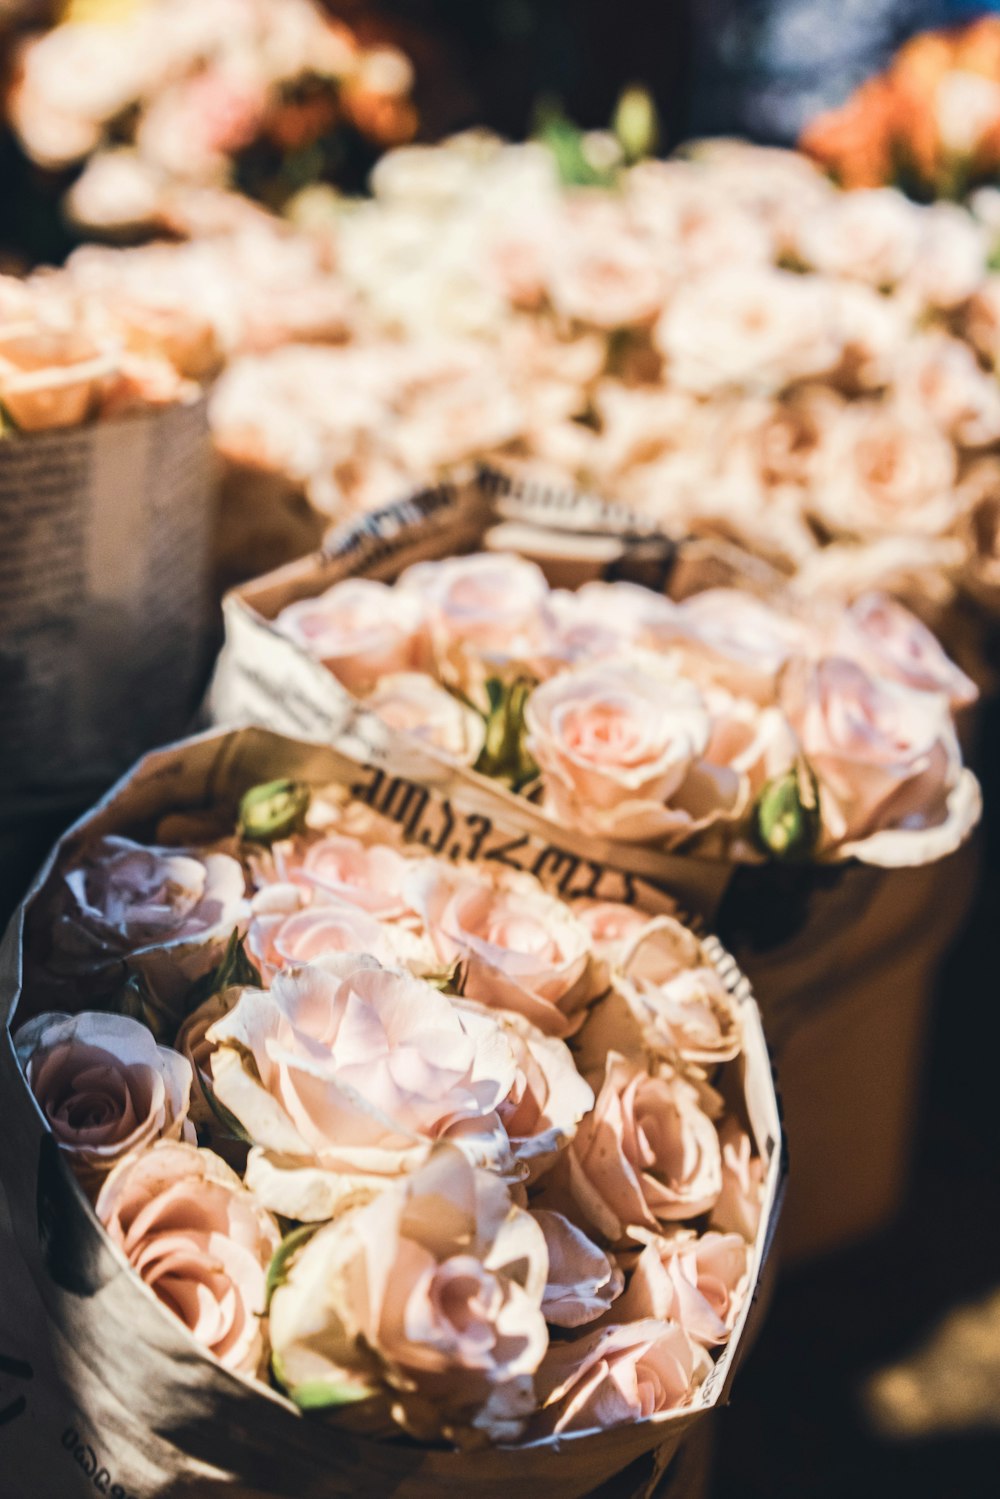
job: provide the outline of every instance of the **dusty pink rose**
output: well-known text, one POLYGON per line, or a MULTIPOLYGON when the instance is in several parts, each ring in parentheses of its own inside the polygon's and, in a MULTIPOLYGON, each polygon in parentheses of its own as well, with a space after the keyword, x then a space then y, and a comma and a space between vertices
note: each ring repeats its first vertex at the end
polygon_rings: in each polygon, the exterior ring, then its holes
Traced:
POLYGON ((832 638, 832 652, 857 662, 871 672, 922 692, 938 693, 948 698, 953 709, 971 705, 979 697, 977 686, 949 658, 933 634, 914 614, 886 595, 868 593, 859 597, 838 615, 832 638))
POLYGON ((512 1048, 496 1021, 486 1013, 459 1007, 441 992, 403 970, 381 967, 372 957, 347 954, 276 976, 269 992, 245 989, 233 1009, 209 1030, 214 1095, 238 1119, 254 1143, 245 1175, 248 1185, 266 1205, 285 1216, 311 1222, 328 1218, 341 1202, 366 1195, 420 1164, 435 1139, 455 1138, 479 1161, 510 1168, 510 1146, 497 1110, 512 1091, 517 1071, 512 1048))
POLYGON ((384 677, 366 701, 366 705, 391 728, 418 738, 462 765, 473 765, 481 753, 485 738, 485 721, 482 715, 469 707, 428 675, 421 673, 400 673, 384 677))
POLYGON ((827 845, 833 846, 889 828, 922 829, 944 821, 948 797, 961 774, 961 757, 947 699, 871 676, 861 666, 841 658, 828 658, 787 673, 783 686, 783 704, 807 760, 820 781, 820 804, 827 845))
POLYGON ((407 897, 421 916, 442 963, 461 963, 463 994, 483 1005, 505 1009, 524 1016, 548 1036, 565 1037, 580 1026, 587 1005, 593 998, 589 934, 565 903, 547 893, 532 876, 508 870, 489 872, 425 861, 415 866, 406 887, 407 897))
POLYGON ((529 1434, 534 1438, 603 1429, 644 1420, 688 1405, 711 1364, 706 1353, 693 1343, 681 1326, 649 1318, 632 1324, 606 1326, 577 1340, 552 1344, 539 1370, 536 1383, 542 1408, 532 1423, 529 1434))
POLYGON ((735 1233, 748 1242, 753 1242, 757 1235, 762 1209, 765 1168, 763 1161, 755 1152, 749 1135, 735 1119, 730 1117, 721 1122, 719 1133, 722 1155, 722 1189, 711 1212, 710 1227, 725 1234, 735 1233))
POLYGON ((281 1238, 276 1223, 243 1186, 238 1177, 212 1152, 183 1143, 160 1142, 144 1153, 123 1161, 105 1182, 95 1207, 98 1217, 139 1276, 165 1306, 227 1369, 253 1376, 260 1371, 265 1350, 264 1325, 266 1271, 281 1238))
POLYGON ((708 1347, 727 1343, 750 1290, 750 1251, 747 1241, 737 1233, 707 1232, 701 1235, 685 1230, 651 1239, 639 1256, 624 1294, 614 1309, 615 1321, 629 1322, 648 1317, 679 1323, 696 1343, 708 1347))
POLYGON ((677 631, 676 607, 670 600, 644 587, 626 582, 607 583, 591 582, 574 591, 553 589, 548 595, 541 612, 543 639, 540 656, 551 665, 587 664, 604 657, 622 655, 635 646, 653 649, 677 631))
POLYGON ((557 1327, 577 1327, 593 1321, 605 1314, 624 1288, 624 1276, 614 1261, 563 1214, 539 1208, 532 1211, 532 1215, 544 1234, 548 1256, 548 1274, 542 1306, 547 1322, 557 1327))
POLYGON ((272 1300, 270 1326, 276 1374, 294 1398, 303 1387, 351 1393, 355 1401, 370 1401, 373 1414, 391 1417, 417 1438, 467 1440, 475 1432, 496 1442, 516 1440, 535 1406, 534 1375, 549 1343, 542 1306, 548 1259, 542 1230, 529 1214, 514 1206, 503 1182, 472 1167, 459 1150, 439 1145, 422 1168, 363 1207, 342 1214, 317 1232, 294 1258, 272 1300))
POLYGON ((420 669, 427 661, 426 615, 418 596, 373 580, 351 578, 336 584, 319 597, 287 605, 276 618, 274 627, 327 667, 349 691, 363 696, 377 686, 380 678, 389 674, 420 669))
POLYGON ((562 824, 590 833, 632 842, 682 837, 730 809, 735 796, 735 778, 716 775, 703 760, 711 735, 711 719, 699 689, 653 656, 639 664, 634 657, 622 657, 568 671, 540 685, 530 696, 526 709, 527 745, 542 773, 547 807, 562 824))
POLYGON ((107 835, 89 842, 64 876, 69 902, 55 927, 53 967, 70 972, 115 967, 123 958, 129 967, 141 971, 157 993, 171 999, 214 966, 233 929, 246 921, 245 881, 240 862, 226 854, 141 845, 126 838, 107 835))
POLYGON ((538 614, 549 589, 543 574, 535 564, 512 555, 483 553, 415 564, 402 575, 397 586, 398 594, 420 598, 430 610, 435 632, 445 653, 452 647, 464 647, 505 657, 512 655, 518 642, 534 637, 538 614))
POLYGON ((138 1021, 120 1015, 85 1012, 75 1016, 52 1014, 36 1017, 18 1030, 14 1044, 29 1086, 55 1138, 90 1186, 127 1154, 147 1147, 157 1139, 194 1139, 188 1115, 193 1074, 187 1061, 173 1050, 157 1045, 148 1029, 138 1021))
POLYGON ((653 1231, 660 1225, 696 1217, 712 1208, 722 1189, 722 1156, 716 1126, 703 1109, 698 1089, 665 1066, 655 1073, 613 1051, 608 1054, 603 1084, 592 1112, 583 1120, 565 1156, 569 1189, 584 1219, 612 1245, 632 1240, 638 1231, 653 1231))

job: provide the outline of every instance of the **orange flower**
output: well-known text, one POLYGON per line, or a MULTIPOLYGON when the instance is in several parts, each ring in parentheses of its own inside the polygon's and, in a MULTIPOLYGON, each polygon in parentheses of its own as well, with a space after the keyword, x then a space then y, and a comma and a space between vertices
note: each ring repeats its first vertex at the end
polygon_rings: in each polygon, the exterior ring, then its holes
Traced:
POLYGON ((893 172, 893 134, 896 102, 892 88, 883 76, 866 81, 839 109, 824 112, 807 126, 799 141, 800 148, 821 162, 845 188, 866 188, 880 186, 891 180, 893 172))

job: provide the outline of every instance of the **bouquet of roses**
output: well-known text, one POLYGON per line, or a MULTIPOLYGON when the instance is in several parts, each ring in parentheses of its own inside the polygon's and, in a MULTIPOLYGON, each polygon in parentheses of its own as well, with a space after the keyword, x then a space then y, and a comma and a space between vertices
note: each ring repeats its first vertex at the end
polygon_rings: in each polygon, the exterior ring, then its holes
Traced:
MULTIPOLYGON (((223 1368, 286 1393, 297 1406, 359 1434, 462 1447, 534 1445, 631 1424, 645 1429, 618 1467, 670 1439, 662 1423, 707 1404, 713 1361, 740 1334, 757 1274, 774 1182, 749 1123, 742 1075, 760 1037, 732 971, 663 902, 607 900, 592 865, 588 896, 559 895, 526 869, 493 862, 478 818, 479 858, 447 862, 349 793, 338 757, 317 751, 329 779, 322 786, 288 779, 245 788, 234 824, 226 796, 210 811, 168 811, 143 842, 107 814, 69 840, 29 916, 24 997, 32 1015, 14 1031, 17 1057, 39 1111, 115 1247, 166 1309, 223 1368)), ((588 1467, 564 1492, 583 1493, 602 1479, 588 1467)))
POLYGON ((295 598, 275 613, 273 629, 322 665, 394 733, 417 737, 434 752, 529 797, 560 827, 614 842, 641 843, 727 861, 858 861, 886 865, 923 863, 960 845, 979 815, 975 776, 963 767, 953 714, 976 700, 976 689, 915 617, 887 597, 869 593, 847 608, 806 610, 729 588, 709 589, 678 602, 627 582, 588 582, 575 591, 550 588, 539 566, 523 558, 486 552, 415 563, 391 583, 347 576, 316 596, 295 598))

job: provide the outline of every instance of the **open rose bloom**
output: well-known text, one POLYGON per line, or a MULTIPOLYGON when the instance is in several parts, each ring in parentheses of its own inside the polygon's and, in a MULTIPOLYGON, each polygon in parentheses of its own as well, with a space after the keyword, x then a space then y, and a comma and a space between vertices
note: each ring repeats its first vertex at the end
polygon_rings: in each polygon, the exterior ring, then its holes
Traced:
POLYGON ((0 1173, 16 1215, 22 1190, 64 1229, 81 1219, 94 1253, 73 1267, 74 1285, 97 1265, 114 1267, 99 1293, 73 1312, 78 1339, 111 1320, 129 1328, 127 1364, 115 1354, 99 1378, 177 1447, 182 1473, 190 1459, 175 1359, 202 1415, 227 1429, 226 1472, 250 1481, 260 1434, 288 1454, 301 1484, 323 1472, 374 1497, 393 1474, 416 1496, 523 1491, 578 1499, 642 1458, 667 1464, 686 1433, 728 1386, 772 1233, 781 1181, 781 1131, 759 1016, 746 982, 713 940, 696 937, 655 889, 589 861, 545 875, 553 852, 525 826, 487 827, 473 805, 399 780, 422 799, 422 831, 407 810, 360 796, 359 767, 331 750, 252 730, 204 737, 151 757, 58 847, 31 902, 22 991, 10 995, 15 1045, 4 1080, 11 1118, 0 1173), (119 966, 93 1010, 81 985, 74 1014, 44 1011, 47 983, 65 987, 69 962, 119 966), (153 1004, 138 959, 153 950, 172 999, 153 1004), (47 1163, 40 1187, 18 1177, 16 1158, 47 1163), (442 819, 451 835, 435 852, 430 830, 442 819), (277 771, 291 776, 296 797, 274 791, 277 771))
MULTIPOLYGON (((427 493, 427 522, 441 530, 440 558, 407 563, 428 551, 419 515, 391 506, 377 520, 395 540, 377 581, 363 575, 370 527, 345 530, 324 560, 309 560, 237 591, 227 602, 228 642, 218 668, 211 706, 218 722, 242 722, 254 717, 265 694, 270 718, 292 732, 304 698, 331 738, 352 753, 391 754, 435 778, 443 766, 510 810, 527 805, 552 836, 589 839, 605 858, 645 871, 654 857, 726 869, 765 861, 916 866, 936 861, 960 848, 980 816, 976 777, 964 766, 955 723, 976 702, 977 688, 916 615, 888 595, 870 588, 848 604, 822 596, 809 600, 774 585, 763 597, 758 576, 737 553, 736 586, 710 586, 713 567, 678 554, 676 599, 632 581, 594 578, 583 539, 553 542, 544 501, 514 499, 512 525, 478 481, 427 493), (536 553, 561 586, 552 585, 537 562, 502 549, 445 555, 448 534, 465 539, 470 531, 501 548, 508 535, 536 553)), ((492 914, 450 879, 410 891, 442 961, 464 960, 480 993, 499 990, 489 972, 492 914)), ((554 1034, 571 1034, 578 1011, 574 938, 564 924, 530 911, 522 919, 539 922, 538 960, 568 974, 565 995, 536 983, 526 965, 517 1008, 554 1034)), ((628 519, 580 498, 568 524, 626 529, 628 519)), ((514 921, 518 902, 513 888, 504 897, 514 921)))

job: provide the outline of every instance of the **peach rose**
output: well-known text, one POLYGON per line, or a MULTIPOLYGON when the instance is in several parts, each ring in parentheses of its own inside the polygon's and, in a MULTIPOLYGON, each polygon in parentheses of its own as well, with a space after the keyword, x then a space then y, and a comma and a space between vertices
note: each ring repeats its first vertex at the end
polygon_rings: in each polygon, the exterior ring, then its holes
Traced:
POLYGON ((791 658, 807 653, 817 638, 805 621, 779 610, 751 594, 736 589, 716 588, 691 596, 678 607, 679 623, 687 638, 682 648, 685 661, 700 680, 762 703, 773 702, 778 676, 791 658))
POLYGON ((742 1048, 742 1029, 736 1004, 714 968, 707 963, 695 936, 670 916, 654 918, 632 938, 621 953, 613 971, 613 984, 626 1001, 639 1026, 646 1046, 652 1053, 670 1055, 697 1066, 715 1067, 738 1056, 742 1048))
POLYGON ((349 691, 362 696, 377 686, 380 679, 388 674, 420 669, 427 657, 426 614, 418 597, 369 579, 350 578, 334 585, 319 597, 288 604, 275 619, 275 628, 328 668, 349 691))
POLYGON ((108 835, 89 841, 63 875, 68 904, 54 925, 52 969, 74 973, 102 970, 116 972, 121 963, 141 973, 159 997, 169 1003, 215 965, 232 930, 246 922, 245 879, 240 863, 229 855, 180 848, 148 847, 119 836, 108 835))
POLYGON ((660 1224, 696 1217, 714 1207, 722 1188, 722 1157, 716 1126, 703 1109, 697 1088, 664 1065, 654 1074, 612 1050, 607 1057, 604 1080, 593 1111, 584 1119, 564 1156, 569 1190, 585 1220, 612 1245, 636 1241, 637 1233, 656 1230, 660 1224))
POLYGON ((537 565, 512 555, 483 553, 415 564, 403 573, 396 588, 401 595, 417 595, 429 609, 435 634, 445 655, 456 646, 506 657, 515 654, 518 642, 535 637, 538 613, 548 593, 548 584, 537 565))
POLYGON ((148 1029, 138 1021, 120 1015, 85 1012, 77 1015, 45 1014, 26 1023, 16 1033, 15 1046, 26 1080, 57 1142, 89 1187, 126 1155, 146 1147, 159 1138, 193 1140, 195 1134, 188 1120, 192 1075, 188 1062, 175 1051, 157 1045, 148 1029))
POLYGON ((995 378, 983 370, 969 344, 936 330, 911 341, 897 379, 897 391, 902 402, 914 404, 917 415, 925 413, 960 447, 973 448, 994 447, 1000 438, 1000 395, 995 378))
POLYGON ((707 1348, 727 1343, 750 1290, 750 1252, 748 1242, 737 1233, 709 1232, 699 1235, 685 1229, 651 1240, 640 1253, 625 1293, 615 1307, 615 1320, 627 1323, 648 1317, 679 1323, 695 1342, 707 1348))
POLYGON ((347 954, 276 976, 269 992, 245 989, 233 1009, 208 1032, 214 1093, 254 1140, 246 1172, 247 1183, 264 1204, 285 1216, 311 1222, 326 1219, 343 1203, 370 1194, 425 1160, 431 1141, 454 1138, 476 1159, 508 1170, 512 1160, 507 1136, 497 1112, 515 1084, 517 1069, 512 1049, 500 1026, 488 1014, 460 1007, 436 989, 401 969, 384 968, 365 954, 347 954))
POLYGON ((132 1267, 161 1302, 226 1369, 253 1376, 260 1374, 265 1351, 264 1324, 266 1271, 281 1239, 277 1224, 242 1185, 238 1177, 214 1153, 188 1144, 161 1141, 140 1155, 123 1160, 105 1182, 96 1205, 97 1215, 132 1267))
POLYGON ((384 676, 365 704, 392 729, 411 735, 427 743, 461 765, 472 766, 479 757, 485 741, 485 722, 483 717, 454 696, 432 678, 422 673, 401 673, 384 676))
POLYGON ((711 737, 711 719, 704 699, 693 684, 680 678, 670 665, 653 657, 640 661, 633 655, 567 671, 539 686, 528 699, 525 714, 527 748, 539 766, 545 790, 545 807, 563 824, 591 834, 633 842, 681 838, 731 809, 737 790, 735 777, 715 776, 703 758, 711 737))
POLYGON ((580 1326, 593 1321, 606 1313, 624 1287, 624 1275, 615 1262, 563 1214, 541 1208, 531 1209, 532 1215, 544 1234, 548 1256, 548 1273, 542 1308, 548 1323, 563 1328, 580 1326))
POLYGON ((495 1442, 516 1441, 535 1406, 533 1378, 549 1341, 541 1306, 546 1284, 547 1258, 543 1232, 529 1214, 514 1206, 503 1182, 472 1167, 459 1150, 439 1145, 422 1168, 363 1207, 342 1214, 317 1232, 293 1258, 271 1302, 270 1327, 276 1377, 302 1405, 320 1402, 328 1387, 332 1403, 366 1402, 374 1416, 390 1416, 416 1438, 467 1440, 476 1433, 495 1442))
POLYGON ((830 195, 823 208, 803 216, 799 223, 795 247, 802 260, 813 269, 831 277, 857 279, 881 290, 893 287, 904 278, 917 259, 923 219, 920 210, 893 188, 877 188, 830 195))
POLYGON ((722 1189, 710 1215, 710 1228, 728 1235, 732 1233, 751 1243, 755 1241, 761 1217, 765 1169, 763 1160, 756 1154, 749 1135, 731 1116, 722 1122, 719 1129, 722 1163, 722 1189))
POLYGON ((775 393, 806 377, 819 375, 836 367, 841 354, 828 288, 817 278, 805 278, 786 271, 753 265, 721 268, 693 279, 678 291, 655 329, 656 342, 667 362, 671 382, 695 394, 712 395, 724 388, 746 389, 761 394, 775 393))
POLYGON ((575 914, 588 929, 595 954, 601 958, 613 960, 630 941, 649 924, 650 916, 636 908, 622 903, 583 898, 574 902, 572 908, 575 914))
POLYGON ((817 459, 814 481, 809 493, 809 506, 814 516, 833 537, 849 534, 864 537, 903 531, 937 536, 949 530, 958 515, 956 452, 951 442, 933 425, 892 404, 858 403, 845 409, 827 431, 817 459))
POLYGON ((546 279, 549 296, 557 316, 609 332, 651 324, 663 306, 668 283, 663 256, 655 254, 639 240, 629 237, 623 225, 616 224, 603 233, 591 231, 559 242, 557 256, 551 257, 546 279))
POLYGON ((938 693, 947 697, 953 709, 972 705, 980 695, 974 682, 951 661, 933 634, 914 614, 884 594, 867 593, 859 597, 838 615, 831 642, 832 653, 855 661, 872 673, 922 692, 938 693))
POLYGON ((604 1327, 577 1340, 551 1344, 535 1379, 542 1408, 529 1427, 533 1440, 544 1436, 591 1431, 644 1420, 690 1405, 698 1387, 712 1365, 706 1352, 693 1343, 679 1324, 648 1319, 630 1324, 604 1327))
POLYGON ((928 307, 947 312, 958 310, 975 294, 985 277, 989 254, 990 234, 965 207, 943 200, 932 204, 923 210, 917 258, 900 287, 902 294, 915 302, 918 308, 928 307))
POLYGON ((947 815, 947 798, 961 774, 961 756, 946 699, 873 677, 852 661, 831 658, 790 670, 783 685, 782 701, 806 758, 820 782, 820 805, 827 849, 868 836, 882 829, 920 830, 941 823, 947 815))
POLYGON ((587 1005, 594 998, 588 933, 565 903, 547 893, 531 875, 504 869, 493 871, 456 867, 431 860, 414 865, 405 893, 420 915, 442 963, 461 963, 463 994, 483 1005, 511 1011, 526 1018, 547 1036, 566 1037, 580 1026, 587 1005))

